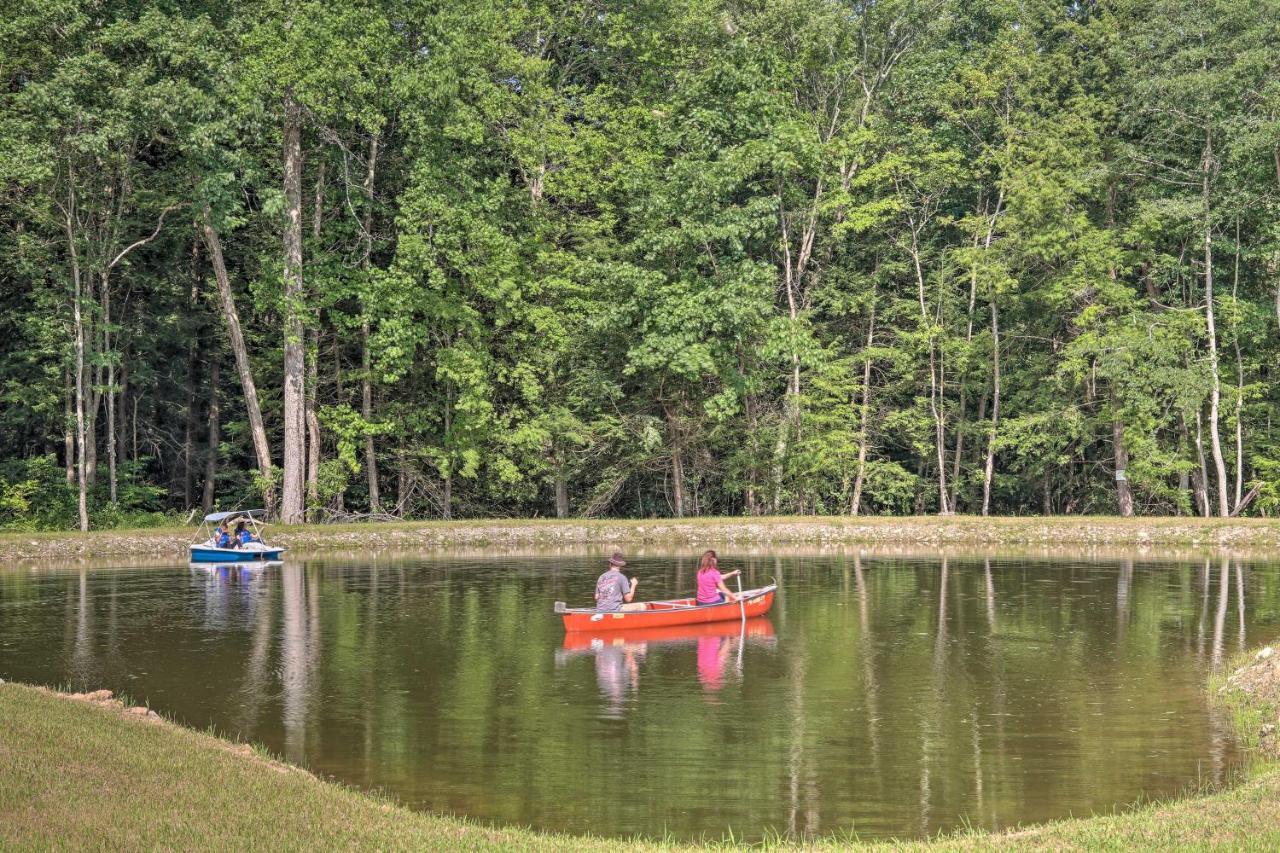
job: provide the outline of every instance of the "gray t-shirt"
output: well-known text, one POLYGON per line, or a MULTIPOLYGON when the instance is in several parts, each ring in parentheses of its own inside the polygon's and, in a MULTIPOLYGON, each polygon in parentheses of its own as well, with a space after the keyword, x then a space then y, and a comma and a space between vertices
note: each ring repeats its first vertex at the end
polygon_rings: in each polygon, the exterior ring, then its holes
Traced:
POLYGON ((630 592, 630 583, 622 572, 611 568, 598 577, 595 594, 597 609, 603 611, 616 611, 620 609, 624 601, 625 595, 630 592))

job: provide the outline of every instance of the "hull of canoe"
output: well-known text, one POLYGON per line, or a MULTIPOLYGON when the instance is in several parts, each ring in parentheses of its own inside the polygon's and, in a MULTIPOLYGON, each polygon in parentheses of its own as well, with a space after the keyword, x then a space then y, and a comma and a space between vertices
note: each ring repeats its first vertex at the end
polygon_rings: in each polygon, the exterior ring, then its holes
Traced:
POLYGON ((272 561, 279 561, 285 549, 281 548, 274 548, 259 550, 247 550, 218 548, 193 544, 190 548, 190 560, 194 563, 216 563, 220 564, 237 563, 250 563, 272 561))
POLYGON ((569 610, 562 614, 565 630, 569 632, 591 632, 674 627, 743 619, 743 610, 747 619, 763 616, 772 608, 776 587, 769 587, 743 592, 744 604, 729 602, 713 605, 695 606, 692 598, 658 602, 645 602, 645 610, 606 612, 598 612, 591 610, 569 610))
POLYGON ((726 620, 706 623, 601 631, 591 630, 566 633, 561 651, 577 652, 594 650, 601 644, 631 646, 677 645, 683 643, 695 643, 704 637, 731 638, 742 636, 749 640, 768 643, 774 640, 774 628, 768 618, 760 617, 742 623, 738 620, 726 620))

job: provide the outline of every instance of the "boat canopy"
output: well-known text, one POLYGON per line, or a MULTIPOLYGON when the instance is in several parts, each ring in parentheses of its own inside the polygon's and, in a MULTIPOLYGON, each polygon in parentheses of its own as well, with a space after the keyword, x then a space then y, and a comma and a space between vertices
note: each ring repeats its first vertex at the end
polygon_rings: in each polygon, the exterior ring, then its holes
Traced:
POLYGON ((239 510, 215 512, 209 514, 204 517, 204 521, 208 523, 217 523, 235 517, 244 517, 259 521, 263 520, 266 515, 266 509, 252 509, 248 510, 239 510))

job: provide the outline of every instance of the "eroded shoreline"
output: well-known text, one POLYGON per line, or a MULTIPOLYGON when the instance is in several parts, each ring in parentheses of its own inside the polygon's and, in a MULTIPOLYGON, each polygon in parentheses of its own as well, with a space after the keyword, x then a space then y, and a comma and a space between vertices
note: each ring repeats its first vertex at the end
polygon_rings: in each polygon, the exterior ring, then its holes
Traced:
MULTIPOLYGON (((821 548, 867 545, 887 552, 945 548, 976 552, 994 550, 1049 556, 1065 551, 1109 555, 1195 556, 1222 553, 1259 558, 1280 554, 1280 521, 1265 519, 1058 517, 1033 518, 929 517, 719 518, 684 520, 479 520, 270 527, 270 540, 297 553, 448 551, 591 550, 618 547, 662 546, 668 549, 715 547, 728 551, 746 552, 770 546, 821 548)), ((0 563, 45 559, 67 560, 130 557, 172 560, 184 558, 197 528, 182 527, 145 530, 74 533, 0 533, 0 563)))

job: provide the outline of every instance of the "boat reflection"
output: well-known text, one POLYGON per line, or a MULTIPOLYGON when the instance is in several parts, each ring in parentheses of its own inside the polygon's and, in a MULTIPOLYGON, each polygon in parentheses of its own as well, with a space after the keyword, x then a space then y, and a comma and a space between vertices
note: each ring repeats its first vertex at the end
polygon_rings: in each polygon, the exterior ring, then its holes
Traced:
POLYGON ((628 696, 638 690, 641 664, 650 652, 673 650, 683 647, 693 647, 695 651, 696 675, 705 689, 712 692, 720 690, 725 684, 725 669, 733 659, 738 676, 742 675, 742 651, 746 644, 774 646, 776 642, 773 625, 766 616, 744 621, 731 621, 655 628, 588 632, 573 632, 566 634, 562 648, 556 651, 556 665, 560 666, 575 658, 591 655, 595 661, 598 686, 606 701, 604 717, 621 718, 628 696))

